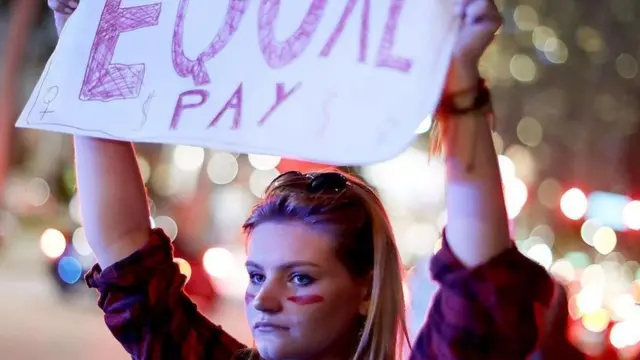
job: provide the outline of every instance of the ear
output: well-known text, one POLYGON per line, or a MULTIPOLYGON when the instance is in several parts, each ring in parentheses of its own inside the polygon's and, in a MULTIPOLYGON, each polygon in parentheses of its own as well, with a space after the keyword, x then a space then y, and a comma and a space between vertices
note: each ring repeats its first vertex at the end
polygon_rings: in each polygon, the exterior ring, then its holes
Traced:
POLYGON ((362 282, 361 287, 361 298, 359 306, 359 312, 361 315, 366 317, 369 311, 372 290, 373 274, 369 274, 362 282))
POLYGON ((362 300, 359 307, 359 314, 365 317, 367 316, 369 310, 370 302, 369 300, 362 300))

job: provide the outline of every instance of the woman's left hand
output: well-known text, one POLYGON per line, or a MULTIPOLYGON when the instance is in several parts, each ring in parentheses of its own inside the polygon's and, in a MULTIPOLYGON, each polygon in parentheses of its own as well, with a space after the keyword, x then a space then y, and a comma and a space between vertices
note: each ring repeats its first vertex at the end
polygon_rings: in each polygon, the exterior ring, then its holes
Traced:
POLYGON ((461 20, 459 33, 453 51, 453 56, 445 91, 447 93, 454 93, 474 88, 477 84, 479 79, 478 64, 480 58, 494 38, 495 33, 502 24, 502 18, 493 0, 455 0, 456 14, 461 20))
POLYGON ((68 19, 73 13, 79 5, 79 0, 47 0, 48 5, 54 13, 54 19, 58 33, 59 35, 68 19))

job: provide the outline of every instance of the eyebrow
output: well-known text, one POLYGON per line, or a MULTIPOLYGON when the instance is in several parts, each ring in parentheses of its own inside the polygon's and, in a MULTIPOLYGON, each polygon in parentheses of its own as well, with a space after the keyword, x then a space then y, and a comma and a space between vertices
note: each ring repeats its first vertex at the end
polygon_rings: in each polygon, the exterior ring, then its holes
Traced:
MULTIPOLYGON (((288 262, 278 265, 277 268, 283 270, 287 270, 298 267, 302 267, 306 266, 315 267, 317 268, 321 266, 313 262, 305 261, 291 261, 293 262, 288 262)), ((251 261, 247 261, 245 264, 246 267, 252 267, 263 270, 263 266, 255 262, 251 261)))

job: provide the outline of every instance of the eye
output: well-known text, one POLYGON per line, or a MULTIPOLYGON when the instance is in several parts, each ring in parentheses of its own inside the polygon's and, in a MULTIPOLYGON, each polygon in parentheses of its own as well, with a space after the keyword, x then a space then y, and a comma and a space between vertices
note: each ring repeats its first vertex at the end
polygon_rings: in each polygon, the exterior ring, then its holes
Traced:
POLYGON ((259 285, 263 283, 265 280, 265 276, 259 273, 254 272, 250 272, 249 274, 250 282, 255 285, 259 285))
POLYGON ((292 275, 290 278, 290 281, 294 283, 295 285, 300 286, 302 287, 311 285, 315 282, 314 278, 308 275, 304 274, 297 273, 292 275))

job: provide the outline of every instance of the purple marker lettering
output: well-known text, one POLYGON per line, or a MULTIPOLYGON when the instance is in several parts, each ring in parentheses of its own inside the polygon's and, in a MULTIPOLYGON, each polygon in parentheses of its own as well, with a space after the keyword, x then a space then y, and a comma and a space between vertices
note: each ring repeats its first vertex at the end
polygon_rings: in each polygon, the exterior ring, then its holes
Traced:
POLYGON ((227 110, 231 109, 235 110, 234 117, 232 125, 232 129, 237 129, 240 125, 242 114, 243 88, 242 82, 227 102, 217 115, 213 119, 208 127, 210 128, 216 125, 219 121, 221 117, 225 114, 227 110))
POLYGON ((172 130, 176 129, 180 121, 182 114, 185 109, 190 109, 197 108, 203 105, 207 101, 209 97, 209 93, 205 90, 199 89, 186 91, 180 94, 174 111, 170 127, 171 131, 172 130), (184 98, 192 96, 198 96, 199 100, 192 102, 186 103, 184 98))
POLYGON ((135 98, 139 96, 145 73, 145 63, 128 65, 111 63, 118 40, 121 33, 158 25, 158 21, 162 6, 160 2, 151 4, 125 8, 120 7, 122 0, 107 0, 99 22, 94 41, 90 52, 85 74, 79 97, 80 100, 89 101, 95 100, 100 101, 105 101, 135 98))
POLYGON ((285 89, 285 85, 282 83, 278 83, 276 89, 276 101, 263 116, 258 123, 259 126, 262 126, 266 121, 284 101, 285 101, 295 92, 301 87, 301 83, 296 84, 291 90, 287 91, 285 89))
MULTIPOLYGON (((352 12, 355 6, 359 0, 349 0, 344 12, 338 24, 320 53, 320 56, 325 57, 329 56, 341 35, 352 12)), ((362 11, 361 26, 360 34, 359 55, 358 62, 365 62, 367 57, 368 47, 368 39, 370 16, 370 0, 364 0, 362 11)))
POLYGON ((324 14, 327 0, 313 0, 307 13, 298 29, 285 42, 279 42, 275 39, 274 30, 274 23, 279 11, 280 5, 280 0, 261 0, 259 11, 259 45, 266 63, 272 68, 281 68, 288 65, 301 55, 310 43, 314 34, 317 29, 324 14))
POLYGON ((381 42, 378 53, 376 66, 394 69, 405 73, 410 71, 413 65, 413 61, 399 56, 393 55, 393 50, 399 18, 405 4, 405 0, 391 0, 391 4, 385 29, 381 42))
POLYGON ((196 60, 191 60, 185 55, 184 48, 184 24, 188 6, 190 0, 180 0, 178 7, 178 11, 174 31, 172 45, 172 57, 174 69, 179 76, 184 77, 192 76, 195 86, 210 84, 211 80, 206 68, 206 62, 216 57, 227 45, 236 32, 249 4, 249 1, 243 0, 229 0, 225 21, 212 41, 206 50, 199 55, 196 60))

